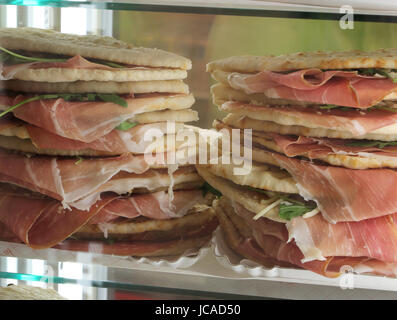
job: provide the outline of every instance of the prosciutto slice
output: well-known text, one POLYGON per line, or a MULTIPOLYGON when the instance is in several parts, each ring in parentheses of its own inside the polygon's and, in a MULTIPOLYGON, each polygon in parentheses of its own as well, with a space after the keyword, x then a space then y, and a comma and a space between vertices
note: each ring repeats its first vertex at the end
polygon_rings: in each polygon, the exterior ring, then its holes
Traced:
MULTIPOLYGON (((111 132, 116 127, 121 123, 133 117, 137 114, 168 108, 171 106, 163 100, 186 95, 182 94, 176 94, 172 95, 162 94, 148 94, 143 97, 137 98, 126 98, 128 106, 126 108, 111 102, 92 101, 88 102, 66 101, 61 98, 57 99, 50 99, 33 101, 22 105, 13 111, 15 117, 53 133, 62 137, 87 143, 92 142, 111 132)), ((0 109, 5 109, 30 98, 32 96, 21 96, 12 97, 5 95, 0 95, 0 109)), ((179 106, 180 109, 185 107, 179 106)))
POLYGON ((82 210, 88 210, 100 197, 103 185, 118 173, 122 171, 132 173, 142 173, 149 170, 150 166, 142 155, 137 157, 130 154, 124 154, 118 157, 93 159, 86 159, 77 164, 75 159, 60 159, 49 157, 44 157, 38 156, 30 158, 22 155, 8 153, 0 149, 0 181, 14 184, 46 195, 62 202, 65 207, 72 205, 82 210))
MULTIPOLYGON (((328 277, 336 277, 345 271, 353 271, 359 273, 368 273, 393 277, 397 277, 397 263, 384 261, 366 256, 368 252, 377 257, 394 257, 392 245, 388 245, 384 250, 376 247, 389 240, 383 233, 385 230, 388 235, 393 232, 392 228, 382 228, 382 224, 370 222, 373 226, 377 225, 381 228, 366 227, 361 236, 364 237, 373 232, 365 241, 371 245, 368 249, 360 247, 363 243, 360 237, 360 228, 366 226, 359 222, 353 222, 349 225, 356 224, 354 233, 340 234, 341 228, 348 229, 349 223, 342 223, 332 226, 318 215, 308 219, 298 218, 310 225, 310 231, 314 234, 312 241, 308 240, 312 236, 303 229, 297 240, 297 232, 287 238, 287 228, 291 232, 291 225, 277 222, 262 218, 256 221, 251 218, 255 215, 236 202, 232 202, 235 211, 252 229, 252 236, 241 239, 236 248, 238 252, 267 266, 272 265, 283 266, 287 263, 315 272, 328 277), (307 259, 298 244, 298 240, 307 242, 320 241, 322 247, 326 248, 326 244, 333 244, 326 251, 328 255, 321 259, 307 259), (353 248, 354 256, 349 256, 349 248, 353 248), (322 219, 323 225, 315 225, 317 220, 322 219), (335 246, 340 249, 335 250, 335 246), (381 250, 385 254, 380 254, 381 250), (355 238, 351 239, 352 234, 355 238)), ((291 223, 297 221, 295 217, 291 223)))
POLYGON ((266 137, 273 140, 286 156, 290 157, 301 156, 305 156, 311 159, 318 159, 330 154, 345 154, 359 156, 364 154, 366 155, 388 157, 397 157, 397 146, 386 146, 383 148, 349 145, 350 144, 356 142, 352 140, 340 139, 318 138, 299 136, 283 135, 275 133, 265 133, 266 137))
POLYGON ((339 276, 346 271, 352 271, 365 274, 372 274, 391 277, 397 277, 397 263, 390 263, 365 257, 329 257, 323 261, 315 260, 307 262, 302 262, 304 257, 302 253, 296 245, 296 244, 292 242, 286 243, 274 237, 265 235, 262 233, 254 231, 254 238, 266 255, 270 258, 276 259, 280 261, 287 262, 327 277, 335 277, 339 276))
POLYGON ((199 196, 200 192, 196 190, 175 192, 172 203, 173 207, 169 207, 165 210, 162 209, 164 198, 162 194, 151 194, 140 196, 134 201, 135 196, 128 198, 121 198, 117 196, 107 194, 87 211, 63 209, 61 203, 53 199, 40 197, 18 191, 13 192, 6 184, 0 184, 0 226, 5 226, 7 231, 1 232, 0 237, 9 237, 9 231, 13 232, 24 243, 35 249, 40 249, 52 247, 67 238, 87 223, 98 223, 110 212, 115 217, 133 218, 139 216, 144 216, 154 219, 158 218, 167 219, 183 216, 197 201, 203 202, 203 198, 199 196), (132 212, 126 215, 129 208, 132 212))
POLYGON ((320 165, 306 161, 286 157, 279 154, 272 153, 273 158, 277 161, 280 166, 288 171, 296 181, 301 195, 307 200, 315 200, 323 216, 328 222, 333 223, 345 221, 357 221, 389 215, 397 212, 397 171, 388 169, 373 169, 357 170, 330 166, 320 165))
POLYGON ((227 112, 245 114, 254 119, 272 121, 277 118, 286 119, 279 124, 290 125, 301 125, 314 128, 324 128, 333 130, 348 131, 357 137, 384 127, 397 123, 397 113, 391 111, 378 109, 362 111, 352 110, 345 111, 334 109, 321 110, 321 109, 309 107, 286 106, 280 107, 256 106, 239 102, 234 102, 230 101, 224 103, 221 107, 222 110, 227 112))
POLYGON ((295 239, 295 242, 304 255, 304 261, 318 260, 325 260, 324 257, 333 256, 367 257, 387 262, 397 263, 397 214, 390 215, 354 222, 342 222, 335 224, 330 224, 320 215, 305 219, 301 217, 295 218, 286 224, 289 234, 290 239, 295 239))
POLYGON ((111 202, 105 207, 94 218, 89 221, 90 224, 107 223, 112 221, 120 217, 131 219, 140 216, 144 216, 148 218, 159 220, 182 217, 196 204, 204 204, 204 199, 201 190, 197 189, 189 190, 173 191, 173 198, 170 202, 170 195, 164 191, 146 194, 139 194, 126 198, 121 198, 111 202))
POLYGON ((355 71, 341 71, 335 70, 327 71, 323 71, 319 69, 306 69, 284 74, 268 71, 263 71, 254 75, 246 74, 232 73, 228 78, 229 85, 236 89, 242 90, 248 94, 257 93, 262 93, 271 98, 276 98, 318 103, 321 104, 330 104, 365 109, 375 105, 381 101, 389 94, 397 89, 397 84, 390 79, 360 75, 355 71))
MULTIPOLYGON (((7 66, 7 65, 0 64, 0 80, 7 80, 12 79, 15 74, 19 71, 29 69, 38 69, 57 68, 80 69, 97 69, 113 71, 114 70, 121 70, 118 68, 112 67, 102 64, 91 62, 84 58, 79 55, 77 55, 63 62, 35 62, 20 64, 11 65, 7 66)), ((138 68, 135 66, 125 66, 130 69, 133 68, 138 68)), ((142 69, 144 67, 138 67, 142 69)), ((122 69, 125 70, 125 68, 122 69)))
POLYGON ((397 214, 359 221, 360 222, 340 222, 336 224, 330 224, 319 214, 309 218, 296 217, 292 219, 285 224, 264 218, 257 220, 252 219, 256 215, 236 202, 232 202, 235 213, 242 217, 251 228, 268 236, 274 237, 282 241, 287 242, 294 240, 303 255, 302 262, 306 262, 314 260, 326 260, 326 257, 335 256, 362 257, 366 257, 383 261, 397 263, 397 214))
MULTIPOLYGON (((183 124, 177 124, 174 126, 168 126, 166 122, 162 122, 158 123, 146 124, 139 125, 125 131, 114 129, 107 134, 94 141, 87 143, 81 141, 64 138, 38 127, 30 125, 25 126, 34 145, 40 149, 48 149, 77 150, 89 149, 94 150, 121 154, 129 152, 136 153, 145 153, 154 142, 149 139, 145 139, 145 133, 151 130, 156 133, 158 137, 166 135, 173 135, 179 130, 183 129, 183 124)), ((1 129, 1 122, 0 124, 0 131, 1 129)))

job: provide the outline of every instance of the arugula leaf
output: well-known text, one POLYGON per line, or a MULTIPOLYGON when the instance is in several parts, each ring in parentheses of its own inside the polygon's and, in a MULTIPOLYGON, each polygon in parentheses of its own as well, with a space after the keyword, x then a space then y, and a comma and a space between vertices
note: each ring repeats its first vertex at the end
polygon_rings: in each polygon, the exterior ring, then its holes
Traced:
MULTIPOLYGON (((287 196, 280 194, 275 193, 275 196, 282 200, 279 205, 279 216, 286 220, 290 220, 295 217, 301 216, 308 212, 313 211, 316 207, 315 203, 310 203, 293 199, 287 196)), ((270 197, 272 192, 247 186, 244 186, 251 190, 266 194, 270 197)))
POLYGON ((345 144, 348 146, 359 147, 373 147, 381 149, 388 146, 397 146, 397 141, 389 141, 391 142, 386 141, 382 141, 376 140, 372 141, 368 140, 360 140, 356 141, 353 141, 345 144))
POLYGON ((289 199, 282 201, 279 205, 279 216, 284 219, 286 220, 290 220, 293 218, 304 215, 306 213, 311 211, 315 209, 315 206, 310 205, 302 202, 296 201, 289 199))
POLYGON ((127 107, 128 103, 122 98, 115 94, 103 94, 89 93, 87 94, 48 94, 40 95, 27 99, 12 106, 6 110, 0 113, 0 118, 6 114, 27 103, 39 100, 52 99, 56 99, 61 98, 67 101, 95 101, 97 98, 103 101, 107 102, 111 102, 119 105, 123 107, 127 107))
POLYGON ((110 67, 117 68, 126 68, 126 66, 120 65, 120 64, 108 61, 101 60, 97 59, 92 59, 92 62, 100 64, 106 65, 110 67))
POLYGON ((138 125, 140 123, 136 122, 131 123, 133 122, 131 122, 125 121, 123 122, 116 127, 117 130, 126 131, 138 125))
POLYGON ((331 109, 338 108, 338 107, 337 105, 327 104, 329 105, 325 105, 318 107, 321 109, 331 109))
MULTIPOLYGON (((390 69, 374 68, 368 68, 364 69, 364 68, 362 69, 358 69, 358 72, 361 74, 371 76, 378 74, 392 80, 394 82, 392 83, 397 83, 397 78, 393 78, 390 73, 390 69)), ((394 71, 393 69, 392 71, 394 71)))
POLYGON ((209 192, 213 194, 217 197, 221 197, 222 195, 222 193, 216 189, 211 186, 211 185, 206 182, 202 185, 201 190, 202 188, 202 194, 204 198, 207 194, 209 192))
POLYGON ((333 109, 343 111, 350 111, 355 109, 353 109, 348 107, 344 107, 335 105, 331 105, 330 104, 322 106, 318 107, 321 109, 329 110, 333 109))
POLYGON ((384 106, 382 106, 376 105, 378 106, 374 106, 370 108, 384 110, 392 112, 397 113, 397 108, 393 108, 384 106))
POLYGON ((10 55, 15 58, 25 61, 38 62, 64 62, 68 60, 66 59, 57 59, 51 58, 53 59, 47 58, 29 57, 18 54, 8 50, 2 47, 0 47, 0 51, 2 51, 10 55))
POLYGON ((111 245, 115 244, 115 240, 113 239, 106 239, 103 241, 107 244, 111 245))
MULTIPOLYGON (((319 109, 332 110, 332 109, 336 110, 345 111, 351 111, 355 108, 343 107, 335 105, 322 105, 324 106, 319 106, 319 109)), ((397 113, 397 108, 393 108, 384 106, 377 105, 368 108, 365 110, 363 111, 370 111, 375 109, 384 110, 392 112, 397 113)), ((359 111, 358 109, 357 111, 359 111)))
POLYGON ((376 74, 378 74, 386 77, 390 77, 386 69, 378 68, 361 68, 357 70, 359 71, 358 72, 363 75, 373 76, 376 74))
POLYGON ((128 104, 126 100, 115 94, 97 94, 98 98, 106 102, 111 102, 119 105, 125 108, 129 107, 128 106, 128 104))
POLYGON ((77 165, 81 163, 84 159, 82 157, 78 157, 78 160, 73 164, 77 165))

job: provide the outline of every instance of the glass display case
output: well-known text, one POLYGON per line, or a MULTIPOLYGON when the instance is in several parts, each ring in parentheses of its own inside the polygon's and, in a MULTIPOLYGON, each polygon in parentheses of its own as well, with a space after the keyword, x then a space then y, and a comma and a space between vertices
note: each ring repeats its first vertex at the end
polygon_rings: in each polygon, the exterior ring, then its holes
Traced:
MULTIPOLYGON (((66 33, 108 35, 139 46, 159 48, 191 58, 193 66, 186 81, 197 100, 193 108, 198 111, 200 118, 198 126, 205 128, 211 127, 212 121, 221 115, 211 103, 209 91, 212 81, 205 69, 206 62, 229 56, 247 54, 255 55, 272 54, 276 55, 301 51, 324 50, 375 49, 397 47, 397 5, 391 1, 372 2, 368 1, 333 1, 327 6, 319 5, 314 1, 207 0, 201 1, 135 1, 131 0, 95 1, 0 0, 0 27, 20 27, 25 26, 53 29, 66 33)), ((12 283, 26 283, 30 285, 53 288, 66 298, 77 299, 254 299, 263 298, 308 299, 397 299, 397 279, 347 273, 336 279, 325 278, 304 270, 281 268, 267 269, 252 263, 241 264, 232 258, 226 258, 219 253, 219 244, 214 243, 219 235, 218 230, 212 241, 195 256, 175 260, 159 259, 130 259, 96 254, 68 252, 56 249, 32 250, 21 244, 0 243, 0 286, 12 283)))

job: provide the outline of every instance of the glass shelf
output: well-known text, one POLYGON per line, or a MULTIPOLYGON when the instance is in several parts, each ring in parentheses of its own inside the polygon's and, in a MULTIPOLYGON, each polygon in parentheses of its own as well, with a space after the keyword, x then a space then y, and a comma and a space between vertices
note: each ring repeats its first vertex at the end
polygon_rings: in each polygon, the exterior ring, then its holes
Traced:
MULTIPOLYGON (((329 1, 324 5, 312 5, 313 1, 282 1, 244 0, 212 0, 194 1, 174 0, 170 1, 164 0, 99 0, 95 1, 53 0, 0 0, 0 5, 36 6, 59 7, 77 7, 89 9, 122 10, 185 13, 228 15, 274 17, 283 17, 307 19, 336 20, 340 19, 341 15, 340 11, 341 1, 329 1)), ((363 4, 354 3, 355 20, 360 21, 372 21, 395 22, 397 18, 397 5, 387 0, 383 0, 382 3, 378 3, 368 4, 368 1, 363 1, 363 4)), ((349 4, 349 1, 345 1, 343 5, 349 4)))
POLYGON ((193 265, 181 268, 147 263, 135 263, 114 257, 95 254, 71 252, 57 249, 33 250, 19 244, 13 244, 10 252, 3 250, 8 246, 4 243, 0 243, 0 283, 4 285, 16 282, 53 288, 69 299, 79 297, 89 299, 112 299, 120 292, 132 292, 149 297, 185 298, 198 299, 261 299, 265 298, 294 299, 397 299, 397 280, 382 277, 353 275, 347 283, 341 278, 332 279, 323 277, 308 271, 283 268, 273 268, 261 274, 254 267, 249 274, 243 270, 237 272, 226 266, 217 259, 212 248, 193 265), (90 292, 83 296, 80 292, 90 292), (41 266, 38 271, 37 265, 41 266))

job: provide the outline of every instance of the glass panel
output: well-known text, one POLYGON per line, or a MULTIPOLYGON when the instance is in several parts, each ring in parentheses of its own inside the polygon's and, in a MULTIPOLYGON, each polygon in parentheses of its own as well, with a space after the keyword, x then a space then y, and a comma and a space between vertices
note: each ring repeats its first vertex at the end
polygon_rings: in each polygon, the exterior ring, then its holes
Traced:
MULTIPOLYGON (((327 1, 327 3, 318 2, 314 6, 312 1, 296 1, 292 0, 278 1, 256 0, 204 0, 200 1, 184 0, 153 0, 149 1, 145 0, 110 0, 106 1, 98 0, 89 1, 79 0, 59 0, 55 1, 51 0, 0 0, 0 4, 10 4, 27 6, 79 7, 116 10, 150 11, 165 12, 202 13, 213 14, 217 14, 261 16, 285 16, 293 11, 295 17, 313 17, 312 13, 321 14, 321 19, 335 19, 340 13, 341 1, 327 1)), ((356 1, 352 2, 347 0, 343 5, 353 4, 356 14, 364 15, 373 14, 393 17, 397 15, 397 5, 391 0, 385 0, 374 2, 371 4, 367 1, 356 1)), ((366 19, 369 17, 360 17, 366 19)))

